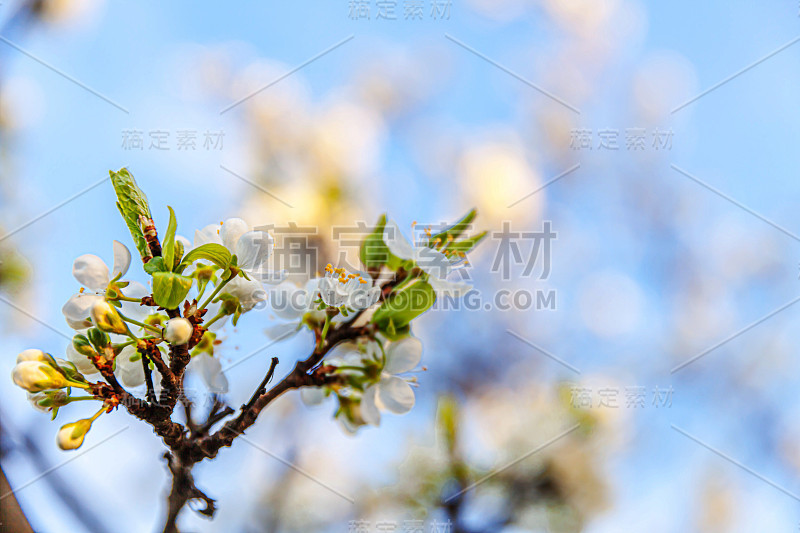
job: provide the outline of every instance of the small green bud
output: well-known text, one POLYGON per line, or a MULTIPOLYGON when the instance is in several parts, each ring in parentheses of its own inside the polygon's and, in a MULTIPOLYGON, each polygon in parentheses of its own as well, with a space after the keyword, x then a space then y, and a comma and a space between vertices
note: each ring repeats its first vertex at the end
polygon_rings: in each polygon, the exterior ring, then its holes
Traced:
POLYGON ((87 336, 80 334, 76 334, 72 340, 72 344, 75 350, 79 353, 87 357, 91 357, 96 355, 96 350, 92 346, 87 336))
POLYGON ((109 335, 97 328, 92 328, 88 330, 88 338, 90 342, 95 348, 98 352, 102 352, 110 343, 109 335))
POLYGON ((235 313, 239 308, 240 303, 238 298, 236 296, 226 293, 224 293, 217 298, 221 303, 220 310, 226 315, 231 315, 235 313))
POLYGON ((60 407, 69 403, 69 398, 66 392, 62 390, 57 390, 55 391, 47 391, 36 393, 29 393, 27 394, 29 402, 38 410, 45 412, 49 411, 52 407, 60 407))
POLYGON ((69 381, 85 383, 86 380, 82 373, 78 370, 75 364, 70 361, 58 358, 56 361, 59 370, 66 376, 69 381))

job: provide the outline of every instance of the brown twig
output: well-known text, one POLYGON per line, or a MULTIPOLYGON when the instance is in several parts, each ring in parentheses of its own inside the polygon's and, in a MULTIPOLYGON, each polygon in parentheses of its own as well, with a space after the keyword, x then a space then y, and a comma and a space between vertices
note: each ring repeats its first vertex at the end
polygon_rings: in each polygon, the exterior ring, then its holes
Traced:
POLYGON ((237 436, 241 434, 253 424, 262 410, 271 402, 289 390, 296 389, 306 386, 316 385, 316 379, 308 372, 319 364, 331 348, 344 341, 358 338, 364 335, 372 334, 374 330, 370 325, 358 328, 351 327, 348 322, 329 332, 326 342, 315 350, 307 359, 298 361, 292 371, 268 391, 258 396, 256 401, 246 409, 235 419, 228 422, 215 433, 195 442, 192 448, 190 458, 195 461, 215 457, 220 448, 230 446, 237 436))
POLYGON ((147 388, 146 397, 147 401, 152 405, 157 405, 158 401, 155 396, 154 386, 152 378, 151 370, 149 364, 149 360, 146 351, 142 350, 144 351, 140 351, 144 375, 147 388))
POLYGON ((267 374, 248 402, 241 407, 242 413, 243 413, 250 409, 255 404, 259 397, 266 393, 266 386, 271 380, 274 374, 275 369, 278 363, 278 357, 273 357, 267 374))

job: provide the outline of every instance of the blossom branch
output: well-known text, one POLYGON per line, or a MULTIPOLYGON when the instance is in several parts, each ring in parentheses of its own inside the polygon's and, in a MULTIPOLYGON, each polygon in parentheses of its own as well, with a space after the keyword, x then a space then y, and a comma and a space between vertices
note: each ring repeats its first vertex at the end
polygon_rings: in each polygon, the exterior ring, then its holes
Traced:
POLYGON ((330 349, 342 342, 373 334, 374 330, 373 326, 353 327, 352 323, 357 319, 357 315, 353 320, 341 325, 329 332, 326 341, 316 348, 307 359, 298 361, 292 371, 268 391, 258 396, 255 402, 243 409, 237 418, 228 422, 215 433, 194 442, 192 448, 190 458, 196 462, 206 458, 214 458, 221 448, 230 446, 237 436, 254 424, 261 411, 274 400, 290 390, 317 385, 318 378, 308 372, 319 364, 330 349))

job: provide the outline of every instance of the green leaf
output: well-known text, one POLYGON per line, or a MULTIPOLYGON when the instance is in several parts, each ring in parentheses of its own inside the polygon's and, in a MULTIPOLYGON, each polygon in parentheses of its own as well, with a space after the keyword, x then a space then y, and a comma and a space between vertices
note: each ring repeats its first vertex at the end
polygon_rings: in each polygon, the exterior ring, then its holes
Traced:
POLYGON ((155 257, 143 265, 144 271, 151 275, 157 272, 161 272, 170 271, 166 268, 163 257, 155 257))
POLYGON ((436 299, 434 290, 428 283, 421 280, 417 281, 398 292, 391 294, 376 311, 373 316, 372 321, 383 331, 394 335, 403 333, 412 320, 426 311, 432 306, 436 299))
POLYGON ((174 267, 175 247, 175 236, 177 228, 177 221, 173 209, 168 206, 170 216, 167 230, 164 236, 162 248, 162 255, 164 259, 164 264, 167 270, 172 271, 174 267))
POLYGON ((222 245, 214 243, 207 243, 192 250, 184 256, 182 262, 175 271, 180 273, 193 262, 202 259, 210 261, 220 268, 227 268, 231 263, 232 256, 229 250, 222 245))
POLYGON ((185 252, 185 248, 183 242, 176 240, 175 242, 174 263, 174 267, 177 267, 180 263, 182 259, 185 252))
POLYGON ((125 167, 116 172, 109 171, 111 180, 117 196, 117 206, 130 232, 136 247, 143 259, 151 257, 144 235, 141 217, 152 220, 147 199, 144 193, 138 186, 133 177, 125 167))
POLYGON ((382 237, 387 219, 384 213, 379 218, 372 232, 365 237, 361 244, 359 256, 362 263, 368 268, 378 268, 387 261, 389 251, 382 237))
POLYGON ((171 272, 157 272, 153 274, 153 295, 156 303, 160 306, 166 309, 175 309, 184 301, 192 285, 192 278, 171 272))
POLYGON ((443 243, 447 241, 449 234, 454 239, 464 233, 470 226, 470 225, 477 215, 477 210, 473 208, 463 217, 451 227, 439 233, 432 235, 430 241, 434 243, 438 237, 443 243))
POLYGON ((386 215, 382 213, 372 232, 365 237, 361 244, 359 255, 361 261, 367 269, 380 269, 384 264, 391 269, 395 270, 401 266, 403 260, 392 254, 383 239, 383 235, 387 219, 386 215))
POLYGON ((446 250, 451 250, 466 253, 470 251, 475 248, 480 241, 486 236, 487 232, 485 231, 482 232, 462 241, 454 242, 447 246, 446 250))

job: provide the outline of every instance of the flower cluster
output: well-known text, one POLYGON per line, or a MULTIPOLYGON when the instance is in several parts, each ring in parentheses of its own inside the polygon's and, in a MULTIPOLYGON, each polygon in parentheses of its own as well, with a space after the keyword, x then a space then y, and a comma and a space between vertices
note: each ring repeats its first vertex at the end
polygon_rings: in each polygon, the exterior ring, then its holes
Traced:
POLYGON ((333 348, 322 364, 327 371, 328 381, 320 387, 303 389, 301 393, 306 404, 317 404, 327 397, 335 397, 339 403, 335 416, 345 430, 351 434, 364 425, 379 425, 381 410, 401 415, 413 408, 415 397, 412 386, 417 384, 416 378, 397 376, 414 370, 421 360, 422 343, 410 333, 410 322, 432 306, 437 296, 460 297, 470 289, 470 284, 446 280, 451 272, 466 265, 465 255, 482 239, 485 232, 469 238, 461 238, 477 214, 472 211, 455 225, 435 235, 427 228, 424 240, 413 245, 403 234, 396 223, 381 217, 372 233, 363 241, 360 257, 369 274, 349 273, 344 269, 327 264, 324 276, 310 280, 302 287, 286 281, 271 290, 270 304, 279 320, 266 331, 271 338, 281 340, 307 327, 313 331, 321 329, 323 338, 330 324, 346 323, 373 327, 369 333, 352 342, 343 343, 333 348))
MULTIPOLYGON (((473 210, 455 225, 414 245, 403 237, 397 225, 382 216, 360 247, 363 272, 351 272, 328 263, 325 273, 299 286, 268 266, 274 245, 270 233, 251 228, 243 219, 232 218, 196 231, 192 242, 177 233, 178 222, 171 207, 167 226, 160 239, 146 197, 126 169, 111 173, 120 211, 142 261, 146 284, 127 278, 132 259, 131 251, 119 241, 113 241, 113 267, 89 253, 76 258, 71 272, 81 287, 61 308, 66 321, 75 333, 61 360, 34 348, 20 353, 12 378, 14 383, 27 391, 34 408, 57 415, 60 408, 75 401, 96 401, 101 403, 96 415, 63 425, 57 434, 57 444, 66 451, 80 447, 91 426, 101 415, 122 406, 132 415, 151 425, 170 450, 167 455, 173 475, 187 476, 194 463, 214 456, 251 425, 272 400, 290 389, 298 389, 309 404, 331 396, 337 399, 336 418, 349 433, 365 425, 379 426, 382 412, 407 413, 415 403, 416 378, 407 374, 419 367, 423 344, 411 334, 411 323, 433 306, 438 295, 457 296, 469 287, 446 279, 449 273, 464 264, 464 256, 485 234, 463 237, 476 215, 473 210), (229 384, 221 368, 219 348, 225 342, 218 332, 229 320, 233 325, 269 298, 276 320, 267 329, 267 335, 280 340, 305 329, 315 336, 309 357, 296 362, 292 371, 267 391, 279 358, 273 357, 268 375, 240 412, 214 433, 213 427, 236 412, 224 403, 229 384), (191 401, 184 394, 185 375, 193 372, 202 377, 215 399, 204 423, 194 421, 191 401), (183 425, 171 417, 177 405, 185 409, 183 425)), ((214 513, 213 501, 196 488, 174 485, 180 493, 169 497, 181 507, 191 498, 206 501, 205 515, 214 513)))
POLYGON ((412 386, 417 384, 416 377, 399 376, 414 370, 419 364, 422 354, 422 342, 413 336, 394 342, 389 342, 377 335, 374 340, 358 343, 341 344, 325 363, 333 368, 334 375, 342 376, 341 381, 319 388, 302 389, 301 393, 305 403, 311 405, 320 404, 327 396, 336 395, 340 406, 335 416, 347 432, 353 433, 361 426, 367 424, 379 426, 381 410, 403 415, 414 406, 415 396, 412 386))

